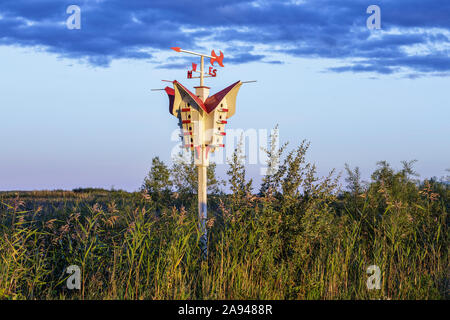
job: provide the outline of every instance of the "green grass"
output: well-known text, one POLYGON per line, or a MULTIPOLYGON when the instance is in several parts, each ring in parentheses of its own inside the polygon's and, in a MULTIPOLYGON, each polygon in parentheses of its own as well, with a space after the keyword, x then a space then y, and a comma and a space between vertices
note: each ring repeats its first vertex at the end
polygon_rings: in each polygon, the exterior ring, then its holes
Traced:
POLYGON ((371 184, 361 185, 357 172, 349 171, 349 191, 339 190, 336 177, 316 178, 314 165, 305 164, 302 155, 307 150, 300 148, 282 164, 278 173, 268 178, 260 193, 251 192, 245 178, 245 170, 236 166, 230 173, 234 194, 215 193, 209 197, 208 256, 203 260, 199 247, 200 233, 197 227, 196 195, 171 185, 166 174, 165 182, 152 189, 154 180, 161 176, 154 170, 146 180, 142 192, 132 193, 121 191, 91 190, 0 193, 0 298, 5 299, 448 299, 450 274, 448 256, 449 240, 448 225, 449 187, 447 183, 434 180, 419 182, 412 179, 408 170, 394 171, 385 162, 373 173, 371 184), (82 269, 81 290, 67 290, 65 268, 76 264, 82 269), (381 290, 368 290, 366 268, 375 264, 381 269, 381 290))

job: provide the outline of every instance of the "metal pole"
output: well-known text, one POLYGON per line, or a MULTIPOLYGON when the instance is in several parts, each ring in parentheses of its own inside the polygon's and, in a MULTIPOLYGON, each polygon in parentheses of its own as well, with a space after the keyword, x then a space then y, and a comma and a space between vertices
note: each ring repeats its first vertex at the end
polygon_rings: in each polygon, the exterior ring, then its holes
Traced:
MULTIPOLYGON (((207 170, 208 162, 204 143, 205 139, 205 123, 206 113, 199 109, 200 115, 198 124, 198 131, 197 135, 200 146, 199 150, 200 154, 198 156, 200 161, 197 163, 198 171, 198 205, 199 223, 199 227, 201 234, 200 244, 203 258, 207 258, 207 231, 206 227, 207 215, 207 170)), ((200 87, 197 87, 196 95, 203 101, 206 100, 209 90, 204 87, 204 56, 201 56, 200 73, 200 87)))
MULTIPOLYGON (((198 166, 198 199, 199 221, 199 225, 201 232, 201 237, 200 241, 202 254, 203 258, 207 256, 207 231, 206 227, 207 215, 207 166, 202 164, 198 166)), ((202 147, 202 157, 204 152, 202 147)))
POLYGON ((204 56, 201 56, 201 65, 200 82, 200 86, 203 87, 204 85, 204 56))

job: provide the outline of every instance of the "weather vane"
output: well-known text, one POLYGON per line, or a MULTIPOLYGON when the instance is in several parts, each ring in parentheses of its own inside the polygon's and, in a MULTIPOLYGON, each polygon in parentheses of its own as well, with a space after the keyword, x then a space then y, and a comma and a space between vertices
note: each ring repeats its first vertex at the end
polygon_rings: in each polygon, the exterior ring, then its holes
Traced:
POLYGON ((217 149, 224 146, 223 139, 226 134, 225 127, 228 119, 235 114, 237 93, 244 82, 238 81, 209 97, 210 88, 204 85, 204 78, 217 77, 217 69, 213 68, 216 62, 220 67, 224 67, 223 63, 224 55, 221 51, 219 57, 213 50, 210 55, 184 50, 178 47, 171 47, 177 52, 200 56, 200 70, 197 70, 197 64, 193 63, 192 68, 187 74, 188 79, 200 78, 200 85, 195 87, 195 94, 190 91, 176 80, 172 81, 173 86, 154 90, 165 90, 169 98, 169 112, 178 118, 182 133, 181 137, 184 147, 194 152, 195 164, 198 169, 198 198, 199 226, 202 233, 201 242, 203 255, 207 254, 207 232, 206 228, 207 212, 207 168, 209 164, 209 154, 217 149), (206 75, 204 69, 205 58, 209 58, 211 66, 206 75), (193 73, 200 74, 194 77, 193 73))

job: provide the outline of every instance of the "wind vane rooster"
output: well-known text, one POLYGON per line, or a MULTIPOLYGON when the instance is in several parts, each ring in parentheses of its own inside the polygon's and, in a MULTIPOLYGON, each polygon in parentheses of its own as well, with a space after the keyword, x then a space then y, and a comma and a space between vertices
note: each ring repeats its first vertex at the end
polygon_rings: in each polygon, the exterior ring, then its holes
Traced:
POLYGON ((243 82, 238 81, 209 97, 210 88, 204 85, 204 78, 217 76, 217 70, 213 68, 216 61, 219 66, 224 67, 223 62, 224 56, 221 50, 219 57, 213 50, 210 55, 202 54, 173 47, 176 52, 185 53, 200 56, 200 71, 197 70, 197 64, 193 63, 192 68, 187 74, 187 79, 200 79, 200 85, 195 87, 195 95, 178 81, 171 81, 174 88, 168 87, 159 90, 165 90, 169 98, 169 112, 178 118, 182 133, 181 137, 185 148, 194 151, 195 163, 198 169, 198 196, 199 226, 202 233, 201 244, 203 254, 207 255, 207 233, 206 229, 207 211, 207 168, 209 164, 209 154, 217 149, 225 146, 223 141, 227 119, 234 115, 235 111, 237 94, 243 82), (204 71, 204 61, 205 57, 210 59, 210 65, 208 75, 204 71), (192 76, 195 72, 199 76, 192 76))

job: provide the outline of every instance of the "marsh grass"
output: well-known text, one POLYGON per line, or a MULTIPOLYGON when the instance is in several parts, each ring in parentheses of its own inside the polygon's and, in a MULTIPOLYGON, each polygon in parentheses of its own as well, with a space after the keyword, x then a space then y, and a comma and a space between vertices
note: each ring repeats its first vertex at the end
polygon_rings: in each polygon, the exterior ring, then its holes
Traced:
MULTIPOLYGON (((449 299, 448 226, 448 183, 434 180, 416 181, 410 163, 405 163, 402 170, 396 171, 382 161, 367 185, 360 181, 358 170, 347 169, 348 190, 342 191, 334 173, 322 178, 316 177, 315 166, 304 161, 308 145, 304 142, 300 147, 288 154, 275 170, 266 177, 259 192, 252 192, 237 153, 230 164, 229 179, 234 194, 213 193, 209 198, 208 255, 204 261, 199 248, 200 234, 197 225, 197 211, 194 181, 190 186, 188 179, 171 186, 171 175, 178 175, 160 161, 146 180, 142 192, 130 193, 121 191, 91 190, 0 193, 0 298, 5 299, 449 299), (81 290, 67 290, 65 268, 77 264, 81 270, 81 290), (366 268, 371 265, 378 265, 381 273, 381 290, 368 290, 366 268)), ((280 161, 276 156, 284 150, 267 150, 270 159, 280 161)))

